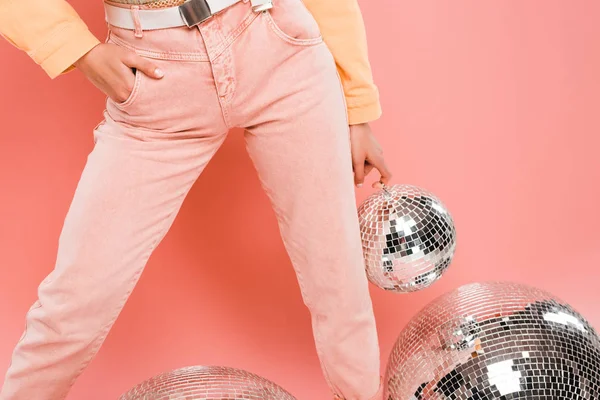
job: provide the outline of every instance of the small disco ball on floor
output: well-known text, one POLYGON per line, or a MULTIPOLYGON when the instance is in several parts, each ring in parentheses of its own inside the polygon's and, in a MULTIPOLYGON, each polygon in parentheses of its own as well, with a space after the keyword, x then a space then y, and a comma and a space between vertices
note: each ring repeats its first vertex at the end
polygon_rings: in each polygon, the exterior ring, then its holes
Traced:
POLYGON ((242 370, 225 367, 211 366, 195 366, 175 370, 158 375, 139 384, 121 396, 119 400, 296 400, 291 394, 275 384, 259 376, 242 370))
POLYGON ((411 292, 424 289, 440 278, 449 266, 454 256, 456 245, 456 232, 452 218, 444 205, 435 196, 420 188, 408 185, 395 185, 390 187, 386 187, 367 198, 358 208, 359 218, 367 276, 372 283, 385 290, 401 292, 411 292))
POLYGON ((385 377, 385 400, 443 400, 447 399, 460 400, 521 399, 542 400, 571 399, 584 400, 600 400, 600 337, 585 319, 568 305, 545 291, 513 283, 490 282, 465 285, 437 298, 418 313, 401 333, 391 353, 385 377))

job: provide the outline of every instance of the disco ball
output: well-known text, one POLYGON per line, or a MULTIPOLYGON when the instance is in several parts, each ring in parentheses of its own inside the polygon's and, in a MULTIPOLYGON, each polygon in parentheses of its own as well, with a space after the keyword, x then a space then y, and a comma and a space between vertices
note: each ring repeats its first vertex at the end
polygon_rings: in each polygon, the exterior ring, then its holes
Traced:
POLYGON ((385 400, 444 400, 530 399, 535 400, 576 399, 600 400, 600 337, 585 319, 568 305, 547 292, 519 284, 492 282, 466 285, 439 297, 418 313, 401 333, 392 351, 385 376, 385 400))
POLYGON ((440 278, 449 266, 455 253, 456 243, 456 234, 453 221, 449 213, 439 199, 422 189, 408 185, 395 185, 390 187, 386 187, 367 198, 358 208, 359 218, 367 276, 372 283, 385 290, 401 292, 411 292, 424 289, 440 278))
POLYGON ((296 400, 291 394, 275 384, 254 374, 242 370, 225 367, 211 366, 195 366, 180 369, 158 375, 139 384, 121 396, 119 400, 296 400))

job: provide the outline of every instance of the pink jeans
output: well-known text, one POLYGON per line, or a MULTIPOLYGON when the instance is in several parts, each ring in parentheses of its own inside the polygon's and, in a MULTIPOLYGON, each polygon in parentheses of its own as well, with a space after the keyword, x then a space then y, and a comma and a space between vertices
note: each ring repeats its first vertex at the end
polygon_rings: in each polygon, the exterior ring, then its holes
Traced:
POLYGON ((185 27, 145 31, 140 39, 133 31, 109 26, 108 42, 131 49, 155 62, 166 75, 158 81, 137 71, 133 91, 125 102, 117 103, 108 98, 102 121, 94 130, 95 146, 88 158, 62 229, 55 269, 39 284, 38 299, 27 313, 25 330, 15 349, 0 397, 1 400, 64 400, 73 383, 96 354, 138 280, 150 255, 169 229, 187 193, 233 127, 243 127, 247 149, 276 214, 282 238, 298 278, 304 301, 311 314, 314 338, 323 373, 336 398, 352 400, 382 399, 378 338, 364 266, 355 199, 347 116, 343 93, 333 57, 322 38, 317 24, 300 0, 277 0, 272 11, 255 13, 247 0, 232 6, 193 29, 185 27))

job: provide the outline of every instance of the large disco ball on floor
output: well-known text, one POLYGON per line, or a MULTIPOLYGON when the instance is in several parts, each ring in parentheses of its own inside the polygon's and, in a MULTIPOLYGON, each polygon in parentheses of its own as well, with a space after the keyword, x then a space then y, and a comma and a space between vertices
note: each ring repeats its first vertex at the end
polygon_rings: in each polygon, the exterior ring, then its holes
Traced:
POLYGON ((371 282, 382 289, 400 292, 413 292, 427 287, 440 278, 450 265, 456 249, 456 232, 452 217, 440 200, 427 191, 411 185, 395 185, 390 187, 386 187, 367 198, 358 208, 359 218, 367 276, 371 282))
POLYGON ((225 367, 211 366, 195 366, 175 370, 158 375, 139 384, 121 396, 119 400, 296 400, 291 394, 275 384, 259 376, 242 370, 225 367))
POLYGON ((400 335, 392 351, 386 373, 386 400, 441 400, 445 399, 462 400, 517 399, 546 400, 567 399, 600 400, 600 339, 597 333, 584 318, 568 305, 547 292, 519 284, 494 282, 465 285, 436 299, 414 317, 400 335))

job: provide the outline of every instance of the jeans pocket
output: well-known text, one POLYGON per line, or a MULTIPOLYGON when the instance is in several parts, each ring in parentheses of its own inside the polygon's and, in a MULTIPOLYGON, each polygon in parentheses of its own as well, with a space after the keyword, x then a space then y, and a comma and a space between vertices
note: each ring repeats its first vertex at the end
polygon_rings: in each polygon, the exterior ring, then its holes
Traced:
MULTIPOLYGON (((124 101, 118 102, 113 100, 109 98, 109 101, 113 102, 116 107, 123 109, 128 107, 133 104, 139 93, 142 80, 142 75, 144 75, 142 72, 132 67, 131 69, 134 75, 134 81, 132 89, 128 96, 124 101)), ((108 44, 111 44, 123 47, 123 46, 119 41, 115 41, 112 36, 112 31, 111 33, 110 28, 105 42, 108 44)))
POLYGON ((120 102, 115 102, 115 106, 122 109, 126 108, 132 104, 133 104, 137 97, 139 92, 142 79, 143 73, 136 69, 131 68, 134 75, 134 82, 133 87, 128 97, 124 101, 120 102))
POLYGON ((295 45, 308 46, 321 43, 323 39, 317 22, 301 0, 274 0, 274 7, 263 12, 267 20, 268 24, 277 36, 287 42, 295 45))

